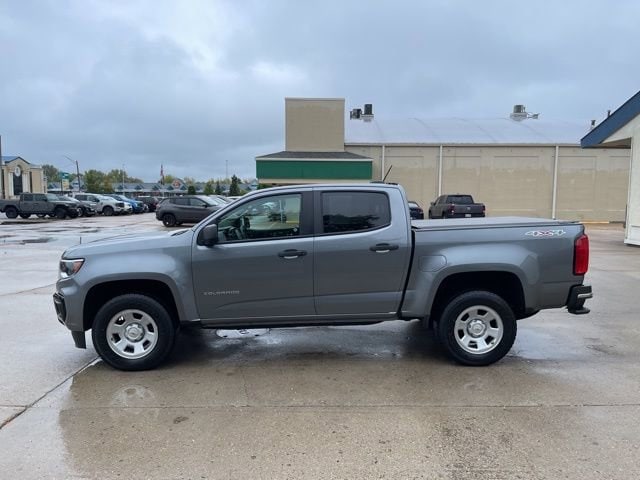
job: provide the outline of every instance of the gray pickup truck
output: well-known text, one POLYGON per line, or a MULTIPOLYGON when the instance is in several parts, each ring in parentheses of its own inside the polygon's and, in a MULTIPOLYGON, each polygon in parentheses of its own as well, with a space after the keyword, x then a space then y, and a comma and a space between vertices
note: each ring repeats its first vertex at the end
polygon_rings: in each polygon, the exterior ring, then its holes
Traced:
POLYGON ((67 217, 74 218, 78 217, 81 212, 77 204, 72 200, 61 199, 58 195, 37 193, 22 193, 18 199, 14 200, 0 200, 0 212, 4 212, 7 218, 13 219, 19 216, 26 219, 33 215, 43 216, 46 215, 60 219, 63 219, 67 217))
POLYGON ((516 337, 516 320, 526 318, 543 309, 565 307, 573 314, 589 313, 583 303, 592 296, 591 287, 582 283, 588 267, 589 242, 580 223, 530 218, 507 218, 410 221, 406 197, 402 187, 383 184, 285 186, 256 191, 221 209, 190 229, 140 236, 122 236, 72 247, 63 253, 54 301, 58 320, 70 330, 77 347, 86 348, 85 332, 91 329, 94 347, 105 362, 121 370, 141 370, 156 367, 170 354, 180 325, 192 324, 207 328, 243 328, 324 325, 369 324, 383 321, 418 319, 434 329, 443 347, 454 360, 467 365, 488 365, 502 358, 510 349, 516 337))
POLYGON ((475 202, 472 196, 467 194, 450 194, 448 195, 442 195, 430 204, 428 211, 428 218, 432 219, 441 218, 458 218, 485 217, 485 211, 486 209, 484 204, 475 202))

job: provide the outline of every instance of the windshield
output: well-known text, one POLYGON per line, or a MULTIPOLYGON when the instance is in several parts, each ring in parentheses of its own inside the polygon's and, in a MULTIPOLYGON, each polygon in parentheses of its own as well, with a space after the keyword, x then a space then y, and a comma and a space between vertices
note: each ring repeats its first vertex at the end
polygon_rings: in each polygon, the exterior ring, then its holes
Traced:
POLYGON ((63 195, 59 195, 56 197, 60 200, 65 201, 76 202, 76 203, 80 201, 74 198, 63 195))

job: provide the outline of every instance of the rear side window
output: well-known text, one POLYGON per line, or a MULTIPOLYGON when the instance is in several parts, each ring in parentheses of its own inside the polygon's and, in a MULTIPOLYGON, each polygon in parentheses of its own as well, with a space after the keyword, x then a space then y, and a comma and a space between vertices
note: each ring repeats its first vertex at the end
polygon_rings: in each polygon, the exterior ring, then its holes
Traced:
POLYGON ((172 199, 172 203, 179 205, 188 206, 189 204, 189 199, 187 198, 177 197, 172 199))
POLYGON ((449 196, 449 202, 455 204, 463 204, 461 205, 469 204, 473 204, 473 200, 471 196, 465 195, 458 195, 456 196, 449 196))
POLYGON ((368 230, 382 227, 390 224, 390 208, 387 194, 376 192, 328 192, 322 194, 322 211, 323 233, 342 233, 368 230))

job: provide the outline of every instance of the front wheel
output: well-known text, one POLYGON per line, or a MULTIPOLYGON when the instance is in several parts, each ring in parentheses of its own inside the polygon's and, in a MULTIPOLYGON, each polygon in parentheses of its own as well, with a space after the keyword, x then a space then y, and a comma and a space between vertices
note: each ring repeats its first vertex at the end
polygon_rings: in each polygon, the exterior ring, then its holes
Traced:
POLYGON ((14 219, 17 218, 18 214, 18 210, 14 207, 7 207, 5 211, 5 215, 10 219, 14 219))
POLYGON ((461 364, 473 366, 482 366, 491 364, 503 358, 511 348, 516 338, 517 328, 515 316, 510 306, 499 296, 493 293, 485 291, 470 291, 453 298, 443 311, 438 322, 438 336, 440 342, 451 357, 461 364))
POLYGON ((127 294, 114 298, 101 307, 96 316, 92 328, 92 338, 95 349, 104 361, 116 369, 134 371, 153 369, 163 362, 170 353, 174 344, 176 333, 176 329, 165 307, 153 298, 139 294, 127 294))
POLYGON ((176 217, 172 214, 167 213, 169 214, 164 214, 162 217, 162 222, 165 227, 172 227, 176 225, 177 221, 176 217))
POLYGON ((112 216, 114 213, 114 209, 110 206, 104 206, 102 212, 104 216, 112 216))
POLYGON ((67 214, 66 210, 65 209, 61 207, 57 207, 54 212, 54 214, 56 218, 61 220, 66 218, 67 214))

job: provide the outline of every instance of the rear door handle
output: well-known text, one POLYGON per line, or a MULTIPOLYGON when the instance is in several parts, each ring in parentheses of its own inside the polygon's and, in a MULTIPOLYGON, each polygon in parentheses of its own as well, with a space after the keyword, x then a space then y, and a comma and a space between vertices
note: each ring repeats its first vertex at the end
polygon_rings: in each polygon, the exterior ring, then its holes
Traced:
POLYGON ((300 257, 307 255, 307 252, 305 251, 293 249, 288 249, 278 253, 278 256, 285 259, 292 259, 300 257))
POLYGON ((397 244, 381 243, 375 245, 370 247, 370 250, 379 253, 387 253, 392 250, 396 250, 400 247, 397 244))

